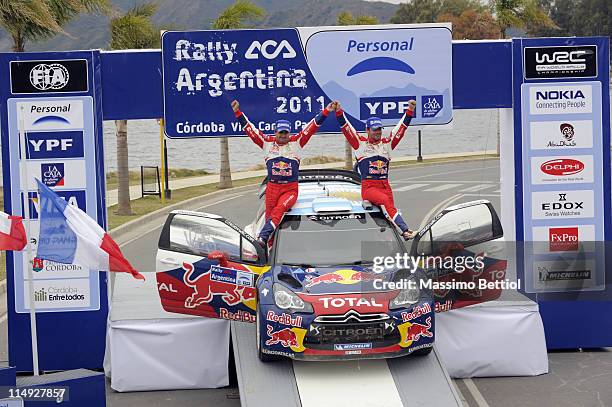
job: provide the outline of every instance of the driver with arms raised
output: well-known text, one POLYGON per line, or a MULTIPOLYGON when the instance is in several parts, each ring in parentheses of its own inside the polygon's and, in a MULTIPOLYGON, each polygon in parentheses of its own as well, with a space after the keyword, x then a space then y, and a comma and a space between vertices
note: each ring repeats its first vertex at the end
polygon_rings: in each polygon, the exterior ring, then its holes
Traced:
POLYGON ((270 136, 264 134, 239 110, 239 101, 233 100, 231 105, 236 117, 241 124, 244 130, 254 143, 264 150, 269 183, 266 186, 265 202, 266 206, 266 221, 257 239, 265 245, 274 231, 279 224, 283 216, 296 202, 298 195, 298 175, 302 149, 319 128, 335 105, 331 103, 311 120, 304 128, 294 135, 290 135, 291 127, 290 121, 284 120, 278 120, 275 125, 275 134, 270 136))
POLYGON ((398 123, 391 131, 389 137, 382 137, 382 120, 377 117, 369 117, 366 122, 366 136, 359 134, 347 119, 339 103, 335 102, 334 110, 342 132, 351 146, 355 151, 357 162, 357 169, 361 176, 362 184, 361 194, 363 199, 381 207, 388 217, 401 231, 403 236, 406 240, 414 237, 414 232, 410 230, 395 206, 394 202, 393 193, 388 181, 389 164, 391 159, 391 152, 400 142, 415 113, 416 101, 410 99, 408 108, 398 123))

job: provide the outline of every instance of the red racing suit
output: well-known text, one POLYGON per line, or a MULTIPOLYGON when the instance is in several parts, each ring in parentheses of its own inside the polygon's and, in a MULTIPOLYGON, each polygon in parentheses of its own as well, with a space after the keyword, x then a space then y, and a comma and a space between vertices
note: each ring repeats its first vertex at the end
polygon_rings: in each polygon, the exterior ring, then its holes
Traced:
POLYGON ((404 233, 409 229, 394 204, 393 193, 388 181, 389 164, 391 159, 391 152, 401 140, 414 115, 413 111, 407 110, 387 138, 383 137, 378 143, 371 143, 367 137, 359 134, 345 117, 343 110, 337 110, 336 116, 341 127, 342 132, 355 152, 357 162, 356 166, 362 181, 362 199, 367 200, 380 207, 398 228, 404 233))
POLYGON ((298 182, 299 166, 301 158, 301 150, 320 127, 330 112, 325 109, 320 112, 301 130, 297 134, 290 136, 289 142, 283 145, 276 144, 275 135, 265 135, 254 125, 248 119, 241 111, 237 111, 235 114, 246 133, 254 143, 264 150, 266 164, 268 175, 265 198, 266 208, 265 214, 266 222, 258 237, 266 242, 279 224, 283 216, 296 202, 298 195, 298 182))

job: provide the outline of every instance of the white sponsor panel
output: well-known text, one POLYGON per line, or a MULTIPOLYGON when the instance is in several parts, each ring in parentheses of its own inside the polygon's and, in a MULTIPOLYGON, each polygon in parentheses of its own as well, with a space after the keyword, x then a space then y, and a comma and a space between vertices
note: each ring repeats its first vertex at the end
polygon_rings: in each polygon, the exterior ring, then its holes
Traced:
POLYGON ((35 179, 38 179, 46 185, 54 189, 58 188, 81 189, 86 189, 86 165, 85 160, 75 160, 43 160, 35 161, 27 160, 28 172, 31 175, 30 180, 29 191, 37 190, 38 186, 35 179))
POLYGON ((596 261, 592 259, 582 260, 578 260, 571 258, 568 260, 560 258, 555 260, 545 261, 537 261, 533 263, 534 288, 538 291, 561 292, 566 291, 596 289, 596 261))
POLYGON ((532 192, 532 219, 559 219, 582 218, 590 218, 595 216, 594 191, 590 190, 572 190, 568 191, 564 190, 562 191, 546 191, 532 192))
POLYGON ((565 149, 572 148, 593 148, 593 124, 591 120, 567 120, 565 121, 538 121, 530 123, 530 144, 532 150, 565 149))
POLYGON ((595 225, 565 225, 563 226, 551 226, 533 227, 532 232, 534 244, 534 254, 557 254, 585 252, 595 252, 595 225))
POLYGON ((530 114, 537 115, 553 114, 558 115, 578 113, 592 113, 592 107, 593 103, 592 96, 592 86, 588 84, 562 85, 563 84, 556 85, 534 86, 529 88, 529 92, 530 114))
POLYGON ((24 129, 26 131, 59 130, 81 129, 84 127, 83 116, 83 104, 82 100, 74 99, 59 98, 55 100, 31 101, 17 103, 17 118, 23 111, 24 129))
MULTIPOLYGON (((91 303, 90 283, 89 279, 72 279, 70 280, 37 280, 33 282, 34 286, 34 299, 37 310, 52 309, 89 307, 91 303)), ((30 304, 28 292, 30 281, 24 281, 24 293, 25 307, 29 310, 30 304)))
POLYGON ((594 183, 594 164, 592 155, 580 155, 576 156, 570 155, 565 156, 531 157, 531 170, 532 184, 546 184, 569 183, 594 183))

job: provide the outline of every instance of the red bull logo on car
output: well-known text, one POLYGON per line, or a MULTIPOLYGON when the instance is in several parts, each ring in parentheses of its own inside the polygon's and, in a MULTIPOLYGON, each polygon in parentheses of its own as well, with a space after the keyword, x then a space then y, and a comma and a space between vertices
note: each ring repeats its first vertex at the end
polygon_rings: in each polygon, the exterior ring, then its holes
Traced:
POLYGON ((272 345, 279 344, 285 347, 295 347, 299 346, 296 333, 289 328, 284 328, 275 332, 273 326, 267 324, 267 334, 270 339, 266 340, 266 345, 270 346, 272 345))
POLYGON ((404 347, 408 347, 412 345, 412 343, 417 341, 423 338, 433 338, 433 333, 431 330, 432 326, 431 319, 431 315, 425 320, 425 324, 418 323, 414 322, 408 322, 398 326, 398 328, 401 337, 400 346, 404 347))
POLYGON ((311 276, 306 276, 306 289, 321 284, 329 284, 333 283, 344 284, 354 284, 366 281, 372 281, 380 277, 377 274, 349 269, 342 269, 331 272, 313 277, 311 276))
POLYGON ((185 272, 183 276, 183 281, 185 285, 193 289, 194 293, 185 300, 185 308, 195 308, 203 304, 211 302, 215 296, 221 296, 221 298, 227 305, 232 306, 250 300, 254 300, 256 296, 256 291, 254 287, 235 285, 237 284, 224 281, 218 281, 211 278, 211 270, 194 278, 194 268, 193 264, 187 263, 183 263, 183 268, 185 272))

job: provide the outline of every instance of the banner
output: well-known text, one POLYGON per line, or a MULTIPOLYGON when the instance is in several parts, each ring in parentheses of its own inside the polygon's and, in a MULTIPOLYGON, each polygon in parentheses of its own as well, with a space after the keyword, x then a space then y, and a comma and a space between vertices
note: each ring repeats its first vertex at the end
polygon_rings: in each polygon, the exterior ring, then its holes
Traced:
MULTIPOLYGON (((5 212, 24 216, 24 198, 29 208, 31 229, 30 237, 32 256, 36 255, 39 238, 39 203, 36 178, 52 189, 71 204, 77 206, 103 226, 106 222, 102 130, 99 53, 95 51, 79 52, 27 54, 1 54, 2 77, 7 78, 1 85, 2 158, 5 212), (20 128, 25 134, 25 158, 20 155, 20 128), (27 179, 22 179, 20 166, 25 159, 27 168, 27 179)), ((107 311, 105 275, 77 264, 62 264, 36 258, 27 259, 24 252, 7 253, 7 273, 9 292, 9 361, 20 371, 31 371, 31 352, 29 335, 30 285, 33 285, 35 308, 37 314, 38 338, 41 370, 63 370, 79 367, 100 368, 104 350, 104 329, 107 311), (28 274, 29 266, 33 272, 31 281, 28 274)))
MULTIPOLYGON (((274 132, 273 123, 279 119, 290 120, 295 131, 303 127, 312 117, 332 100, 339 100, 352 124, 360 131, 364 128, 363 122, 370 116, 379 116, 385 125, 395 125, 406 109, 411 98, 417 101, 416 116, 412 123, 419 125, 438 125, 450 123, 452 119, 452 33, 448 24, 429 24, 425 25, 396 25, 212 31, 168 31, 162 35, 165 134, 170 138, 210 137, 242 135, 242 130, 233 115, 230 105, 232 99, 241 101, 241 108, 263 132, 274 132)), ((328 119, 321 128, 322 132, 339 132, 337 123, 328 119)))

